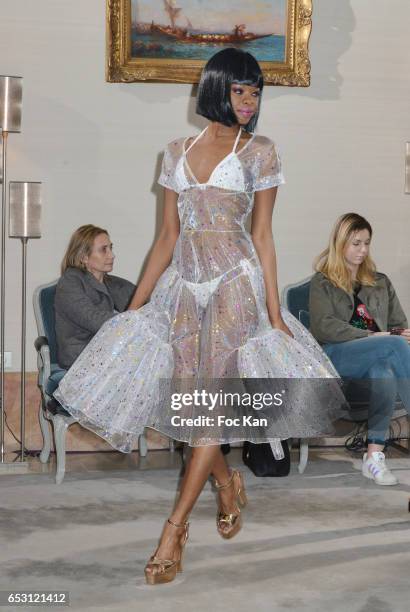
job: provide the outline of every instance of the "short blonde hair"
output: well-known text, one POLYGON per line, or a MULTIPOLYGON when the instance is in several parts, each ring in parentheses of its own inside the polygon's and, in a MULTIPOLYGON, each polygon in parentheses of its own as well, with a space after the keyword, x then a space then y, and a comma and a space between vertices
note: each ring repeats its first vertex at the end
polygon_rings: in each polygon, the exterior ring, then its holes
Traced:
POLYGON ((67 268, 72 267, 87 270, 86 266, 84 262, 84 258, 90 255, 93 247, 95 238, 101 234, 105 234, 108 236, 107 230, 98 227, 91 224, 87 224, 80 227, 72 234, 65 254, 61 266, 61 272, 63 275, 67 268))
MULTIPOLYGON (((353 234, 363 230, 367 230, 372 238, 372 228, 369 222, 363 217, 355 213, 347 213, 338 218, 331 234, 328 247, 317 257, 314 263, 315 270, 325 275, 333 284, 349 293, 353 292, 353 284, 350 270, 346 264, 344 253, 347 243, 353 234)), ((356 279, 361 285, 374 286, 376 282, 375 277, 376 267, 369 254, 367 256, 359 266, 356 279)))

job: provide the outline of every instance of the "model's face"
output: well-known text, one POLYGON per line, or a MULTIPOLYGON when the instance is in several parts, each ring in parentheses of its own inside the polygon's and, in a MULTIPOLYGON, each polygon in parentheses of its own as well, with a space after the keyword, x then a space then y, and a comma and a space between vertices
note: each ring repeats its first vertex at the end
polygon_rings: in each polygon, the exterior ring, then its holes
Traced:
POLYGON ((106 234, 99 234, 94 240, 93 246, 90 255, 84 258, 84 263, 88 271, 90 272, 100 281, 103 277, 104 273, 112 272, 114 260, 113 246, 111 242, 110 237, 106 234))
POLYGON ((369 253, 371 239, 369 230, 365 229, 353 233, 347 241, 344 252, 345 261, 350 268, 357 268, 362 263, 369 253))
POLYGON ((237 84, 231 84, 231 104, 239 125, 246 125, 252 118, 258 110, 260 97, 261 93, 259 88, 253 86, 237 84))

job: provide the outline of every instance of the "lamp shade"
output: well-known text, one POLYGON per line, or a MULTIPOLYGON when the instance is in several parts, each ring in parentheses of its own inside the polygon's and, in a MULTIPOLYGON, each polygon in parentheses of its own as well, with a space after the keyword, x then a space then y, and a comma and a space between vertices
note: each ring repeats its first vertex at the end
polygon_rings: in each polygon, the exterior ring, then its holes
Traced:
POLYGON ((9 238, 41 238, 41 182, 9 182, 9 238))
POLYGON ((22 95, 22 77, 8 76, 0 76, 0 128, 5 132, 21 132, 22 95))

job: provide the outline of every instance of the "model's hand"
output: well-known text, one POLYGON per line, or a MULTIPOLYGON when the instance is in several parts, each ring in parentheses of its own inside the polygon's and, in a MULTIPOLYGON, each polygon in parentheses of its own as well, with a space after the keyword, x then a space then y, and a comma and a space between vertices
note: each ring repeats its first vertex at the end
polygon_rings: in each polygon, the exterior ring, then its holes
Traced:
POLYGON ((149 298, 144 301, 143 302, 141 298, 137 298, 135 295, 132 301, 131 299, 130 305, 129 303, 127 310, 137 310, 141 308, 149 302, 149 298))
POLYGON ((279 317, 274 319, 270 317, 270 320, 271 324, 274 329, 278 329, 282 331, 292 338, 294 337, 292 333, 287 326, 281 317, 279 317))
POLYGON ((129 311, 133 310, 137 310, 141 308, 144 304, 134 303, 130 303, 127 309, 129 311))

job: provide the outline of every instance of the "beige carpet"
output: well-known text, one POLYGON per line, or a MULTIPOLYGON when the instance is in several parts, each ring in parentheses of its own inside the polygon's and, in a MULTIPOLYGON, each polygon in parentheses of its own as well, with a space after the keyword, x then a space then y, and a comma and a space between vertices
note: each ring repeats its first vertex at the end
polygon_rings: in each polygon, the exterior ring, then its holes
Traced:
POLYGON ((214 522, 215 498, 208 485, 191 517, 191 536, 187 546, 184 572, 174 583, 153 587, 146 586, 143 579, 143 568, 156 543, 156 538, 173 501, 178 481, 178 469, 130 469, 68 473, 62 486, 55 485, 51 474, 1 476, 0 590, 21 589, 70 591, 71 610, 136 611, 235 611, 390 612, 408 612, 410 607, 410 515, 407 510, 410 493, 410 458, 392 459, 389 464, 397 469, 400 485, 395 487, 379 487, 364 479, 357 470, 359 464, 346 453, 325 452, 317 460, 310 462, 305 475, 298 475, 293 465, 291 477, 284 479, 257 479, 244 467, 250 504, 246 510, 244 529, 231 541, 223 541, 216 532, 214 522))

